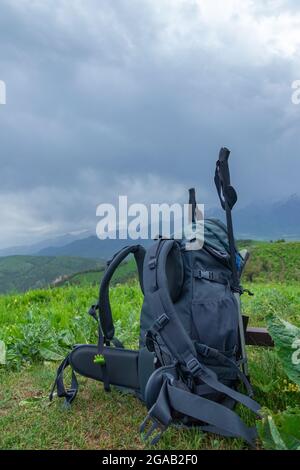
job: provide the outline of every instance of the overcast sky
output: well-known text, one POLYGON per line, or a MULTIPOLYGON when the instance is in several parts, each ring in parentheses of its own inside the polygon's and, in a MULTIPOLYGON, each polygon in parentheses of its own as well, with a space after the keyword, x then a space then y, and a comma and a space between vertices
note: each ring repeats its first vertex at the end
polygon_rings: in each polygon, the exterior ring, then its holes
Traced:
POLYGON ((118 194, 126 194, 132 202, 155 202, 184 201, 186 188, 196 185, 200 201, 212 206, 218 204, 212 180, 215 161, 220 147, 226 145, 231 149, 232 179, 240 194, 240 206, 259 199, 276 200, 299 192, 300 105, 291 104, 292 82, 300 77, 300 1, 266 0, 71 0, 0 0, 0 79, 5 81, 7 89, 7 105, 0 105, 0 214, 1 218, 0 247, 34 241, 55 233, 96 227, 96 205, 102 202, 114 202, 118 194))

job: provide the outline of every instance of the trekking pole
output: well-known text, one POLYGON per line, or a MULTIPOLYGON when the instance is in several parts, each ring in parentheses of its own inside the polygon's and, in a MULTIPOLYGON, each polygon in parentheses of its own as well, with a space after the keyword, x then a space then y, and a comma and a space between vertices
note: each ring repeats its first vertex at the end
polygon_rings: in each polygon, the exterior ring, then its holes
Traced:
POLYGON ((194 226, 196 219, 195 221, 196 207, 196 203, 195 188, 190 188, 189 191, 189 205, 191 212, 190 216, 191 222, 194 226))
POLYGON ((232 210, 237 200, 237 195, 235 189, 231 186, 230 179, 230 175, 228 162, 230 151, 224 147, 219 151, 219 158, 216 164, 216 168, 214 181, 216 186, 221 203, 222 208, 225 209, 227 226, 232 273, 232 287, 236 301, 237 301, 239 318, 239 330, 241 354, 243 362, 242 363, 242 368, 245 375, 248 376, 248 369, 246 348, 244 327, 241 309, 241 301, 240 296, 241 292, 236 257, 236 250, 233 229, 232 214, 232 210))

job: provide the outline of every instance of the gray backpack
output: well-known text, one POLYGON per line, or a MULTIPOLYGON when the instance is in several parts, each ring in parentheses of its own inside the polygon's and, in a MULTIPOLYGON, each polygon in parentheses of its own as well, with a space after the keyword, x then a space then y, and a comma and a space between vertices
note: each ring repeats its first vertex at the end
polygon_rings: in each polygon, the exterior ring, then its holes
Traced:
POLYGON ((235 266, 232 262, 232 248, 226 226, 218 220, 211 219, 204 222, 204 245, 198 248, 196 241, 184 238, 158 239, 147 251, 140 245, 126 247, 117 253, 109 263, 101 283, 98 302, 92 306, 89 312, 98 322, 98 345, 76 345, 59 367, 50 397, 56 388, 58 397, 64 397, 68 406, 77 395, 78 385, 75 373, 103 382, 105 390, 110 391, 110 385, 127 392, 132 392, 146 404, 148 414, 140 429, 143 438, 153 444, 157 443, 163 432, 172 424, 189 427, 197 427, 202 430, 230 437, 240 437, 254 447, 256 436, 256 430, 247 426, 233 409, 237 403, 243 405, 259 416, 259 404, 252 399, 253 393, 248 378, 244 373, 246 359, 243 355, 242 347, 239 305, 237 298, 243 291, 233 283, 233 268, 240 279, 245 260, 234 247, 235 266), (116 339, 109 299, 109 283, 116 269, 129 254, 133 254, 136 261, 144 301, 141 312, 139 350, 128 350, 116 339), (72 385, 66 390, 63 379, 64 370, 69 365, 72 369, 72 385), (242 384, 245 394, 237 390, 238 384, 242 384))

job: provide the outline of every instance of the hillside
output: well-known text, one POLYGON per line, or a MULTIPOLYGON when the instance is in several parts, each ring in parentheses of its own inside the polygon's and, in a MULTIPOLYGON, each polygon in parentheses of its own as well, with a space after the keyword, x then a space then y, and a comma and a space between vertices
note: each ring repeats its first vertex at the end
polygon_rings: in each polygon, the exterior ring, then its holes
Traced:
MULTIPOLYGON (((243 283, 256 281, 261 282, 269 282, 300 281, 300 242, 259 242, 251 240, 244 240, 238 242, 239 249, 247 248, 250 253, 250 258, 244 271, 243 278, 243 283)), ((91 272, 77 273, 62 281, 59 285, 93 285, 98 284, 102 277, 103 271, 91 272)), ((133 259, 120 266, 114 276, 114 283, 124 282, 131 278, 136 277, 136 267, 133 259)))
POLYGON ((0 258, 0 293, 17 292, 22 292, 30 289, 34 289, 44 287, 50 284, 58 278, 65 275, 69 275, 81 271, 101 269, 105 264, 101 261, 93 261, 95 260, 76 257, 57 257, 27 256, 18 255, 0 258))
MULTIPOLYGON (((104 268, 100 269, 75 273, 55 283, 55 287, 68 286, 95 286, 99 285, 104 273, 104 268)), ((132 279, 136 279, 137 277, 136 265, 134 259, 132 258, 127 261, 124 261, 118 268, 114 274, 112 278, 111 283, 113 285, 120 283, 124 283, 132 279)))
MULTIPOLYGON (((103 275, 105 263, 102 261, 85 258, 66 256, 23 256, 19 255, 0 258, 0 294, 11 292, 21 292, 31 289, 41 288, 50 285, 60 286, 65 285, 77 285, 81 286, 98 285, 103 275)), ((247 248, 251 255, 243 275, 243 283, 256 281, 261 282, 267 282, 300 281, 300 242, 260 242, 249 240, 237 242, 240 248, 247 248)), ((129 259, 120 266, 113 278, 112 284, 121 283, 136 277, 136 267, 133 259, 129 259)))
POLYGON ((289 282, 300 281, 300 242, 275 242, 271 243, 266 242, 252 243, 242 244, 247 247, 251 255, 244 272, 243 278, 245 281, 280 282, 289 282))

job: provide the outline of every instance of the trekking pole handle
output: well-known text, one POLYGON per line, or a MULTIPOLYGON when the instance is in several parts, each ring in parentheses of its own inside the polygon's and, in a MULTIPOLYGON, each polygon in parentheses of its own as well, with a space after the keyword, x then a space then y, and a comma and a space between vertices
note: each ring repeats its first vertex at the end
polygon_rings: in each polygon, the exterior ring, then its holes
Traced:
POLYGON ((226 187, 230 185, 230 175, 228 161, 229 159, 230 151, 227 147, 222 147, 220 150, 219 154, 219 158, 218 162, 220 167, 220 172, 222 176, 222 181, 223 189, 226 193, 226 187))
POLYGON ((220 150, 219 155, 219 162, 228 162, 229 157, 230 153, 230 150, 228 148, 224 147, 223 146, 220 150))

